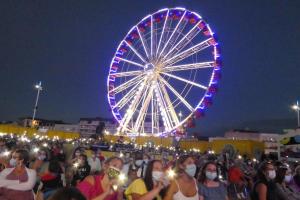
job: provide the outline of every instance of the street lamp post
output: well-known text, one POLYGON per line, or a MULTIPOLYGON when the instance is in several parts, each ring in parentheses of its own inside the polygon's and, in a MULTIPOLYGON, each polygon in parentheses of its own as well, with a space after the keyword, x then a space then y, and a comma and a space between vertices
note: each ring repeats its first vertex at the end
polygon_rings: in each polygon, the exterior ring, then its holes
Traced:
POLYGON ((297 124, 299 128, 300 126, 299 110, 300 111, 299 103, 297 100, 296 104, 292 105, 292 109, 296 111, 297 113, 297 124))
POLYGON ((35 85, 35 89, 37 89, 37 94, 34 108, 33 112, 32 121, 32 127, 35 119, 35 118, 38 107, 39 96, 41 91, 42 91, 43 88, 42 87, 41 80, 39 83, 35 85))

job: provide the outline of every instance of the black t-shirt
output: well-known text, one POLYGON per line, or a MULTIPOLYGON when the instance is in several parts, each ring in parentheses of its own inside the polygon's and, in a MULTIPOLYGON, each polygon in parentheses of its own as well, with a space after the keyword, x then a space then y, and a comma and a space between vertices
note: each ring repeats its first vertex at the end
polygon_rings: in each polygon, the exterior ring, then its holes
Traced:
POLYGON ((266 185, 267 189, 267 198, 265 199, 270 200, 278 200, 278 198, 276 194, 276 184, 272 181, 270 181, 258 180, 255 184, 253 188, 253 190, 251 194, 251 199, 254 200, 259 200, 259 195, 256 190, 258 185, 258 184, 262 183, 262 184, 266 185))

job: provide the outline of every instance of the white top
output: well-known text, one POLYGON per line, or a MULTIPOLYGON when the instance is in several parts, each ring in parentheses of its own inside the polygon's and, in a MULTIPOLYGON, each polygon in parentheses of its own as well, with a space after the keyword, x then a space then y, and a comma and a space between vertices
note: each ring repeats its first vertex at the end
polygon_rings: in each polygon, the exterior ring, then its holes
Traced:
POLYGON ((196 188, 196 192, 195 196, 189 197, 184 196, 184 195, 181 191, 179 185, 175 179, 175 182, 178 188, 178 192, 173 195, 173 200, 199 200, 198 187, 195 179, 193 177, 193 179, 195 183, 196 188))
POLYGON ((36 182, 36 178, 37 176, 36 171, 32 169, 26 168, 25 169, 27 173, 28 179, 26 182, 21 182, 20 184, 19 180, 7 180, 6 177, 16 168, 5 168, 0 174, 0 188, 3 187, 10 189, 15 190, 25 191, 32 190, 36 182))
POLYGON ((101 163, 99 159, 100 158, 95 157, 97 158, 94 159, 90 157, 89 159, 88 157, 88 164, 90 165, 91 169, 91 171, 100 171, 101 169, 101 163))

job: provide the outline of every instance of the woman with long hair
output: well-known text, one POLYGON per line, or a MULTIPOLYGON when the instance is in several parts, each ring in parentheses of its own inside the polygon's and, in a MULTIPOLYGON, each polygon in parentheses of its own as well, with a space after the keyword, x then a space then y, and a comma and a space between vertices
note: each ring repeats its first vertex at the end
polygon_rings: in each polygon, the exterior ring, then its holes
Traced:
POLYGON ((289 184, 290 187, 296 192, 300 193, 300 165, 299 165, 295 168, 294 173, 294 174, 290 183, 289 184))
POLYGON ((292 178, 291 170, 285 166, 279 166, 277 170, 276 171, 276 176, 275 180, 276 186, 276 190, 278 198, 278 199, 285 200, 300 200, 300 193, 298 193, 298 194, 289 187, 288 184, 291 182, 292 178))
POLYGON ((199 190, 200 200, 216 200, 214 199, 223 200, 228 200, 227 192, 226 187, 224 184, 219 181, 218 177, 217 166, 215 162, 206 162, 202 168, 199 178, 199 190))
POLYGON ((102 172, 98 175, 88 176, 81 182, 77 184, 77 187, 86 198, 88 200, 122 200, 123 194, 120 190, 116 190, 114 186, 117 185, 118 177, 123 166, 123 161, 121 158, 117 157, 110 157, 105 161, 102 172))
POLYGON ((274 200, 278 199, 278 198, 275 191, 276 189, 274 181, 276 174, 275 168, 272 162, 267 161, 263 161, 260 165, 257 172, 256 179, 257 179, 255 183, 252 191, 251 198, 253 200, 274 200))
POLYGON ((163 187, 164 189, 164 175, 162 162, 159 160, 153 160, 151 161, 150 161, 145 172, 145 177, 143 178, 137 179, 131 183, 125 191, 125 195, 127 200, 161 200, 164 192, 163 187))
POLYGON ((90 174, 91 169, 90 165, 89 165, 87 160, 87 156, 83 154, 81 154, 78 159, 78 162, 74 164, 74 173, 71 185, 75 186, 80 182, 86 177, 90 174))
POLYGON ((165 197, 164 200, 199 200, 197 181, 196 181, 195 177, 197 166, 196 168, 195 162, 193 157, 189 155, 184 155, 179 158, 177 162, 176 171, 177 175, 174 180, 172 180, 168 189, 165 197))
POLYGON ((13 168, 7 168, 3 170, 0 174, 0 200, 9 200, 13 199, 15 200, 19 199, 26 200, 33 200, 34 198, 32 190, 36 182, 36 177, 37 175, 35 170, 30 169, 26 167, 29 161, 29 154, 27 150, 19 149, 13 153, 10 161, 10 165, 13 168))

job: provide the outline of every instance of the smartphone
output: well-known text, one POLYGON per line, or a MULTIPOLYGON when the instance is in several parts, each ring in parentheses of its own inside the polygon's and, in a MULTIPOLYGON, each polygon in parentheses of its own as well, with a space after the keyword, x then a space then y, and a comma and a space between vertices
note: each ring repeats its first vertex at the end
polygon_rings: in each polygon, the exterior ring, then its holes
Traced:
POLYGON ((119 169, 113 167, 109 167, 108 170, 108 175, 109 179, 116 179, 120 174, 120 173, 119 169))

